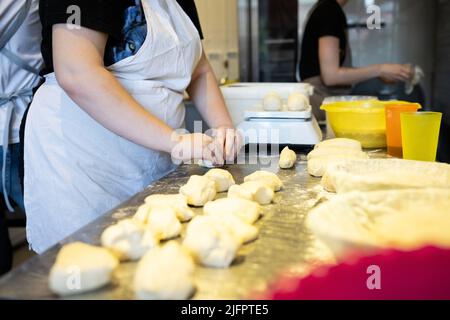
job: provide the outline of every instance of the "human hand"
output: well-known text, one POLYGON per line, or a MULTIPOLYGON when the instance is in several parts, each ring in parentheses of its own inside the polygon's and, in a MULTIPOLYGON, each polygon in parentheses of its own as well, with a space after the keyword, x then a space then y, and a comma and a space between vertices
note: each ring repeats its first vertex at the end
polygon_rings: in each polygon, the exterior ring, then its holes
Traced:
POLYGON ((224 126, 211 130, 211 134, 214 139, 213 145, 214 147, 214 164, 222 165, 226 162, 233 162, 236 158, 239 152, 243 145, 243 140, 242 135, 238 131, 231 127, 224 126))
POLYGON ((185 134, 181 135, 174 133, 173 139, 176 143, 172 150, 171 154, 173 162, 189 162, 192 160, 201 160, 215 162, 214 151, 214 139, 207 135, 200 133, 189 134, 185 134))
POLYGON ((401 81, 405 82, 411 79, 413 75, 413 71, 411 65, 405 64, 404 65, 400 64, 383 64, 379 66, 379 75, 382 80, 387 83, 393 83, 401 81))

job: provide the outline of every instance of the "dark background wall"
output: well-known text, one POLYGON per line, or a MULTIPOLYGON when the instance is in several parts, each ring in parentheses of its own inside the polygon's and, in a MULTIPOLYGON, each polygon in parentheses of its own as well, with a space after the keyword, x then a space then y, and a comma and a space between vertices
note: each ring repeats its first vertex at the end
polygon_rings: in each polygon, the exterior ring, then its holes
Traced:
POLYGON ((441 135, 438 158, 442 161, 450 163, 450 17, 450 0, 438 0, 437 20, 436 31, 436 50, 434 79, 433 83, 434 91, 432 103, 432 109, 443 113, 443 124, 441 130, 441 135))

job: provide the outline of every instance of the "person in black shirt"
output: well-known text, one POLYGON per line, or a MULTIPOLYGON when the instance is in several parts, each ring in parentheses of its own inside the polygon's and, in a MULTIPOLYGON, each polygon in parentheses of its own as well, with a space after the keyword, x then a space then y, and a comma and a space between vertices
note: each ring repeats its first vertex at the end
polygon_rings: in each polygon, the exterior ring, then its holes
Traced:
POLYGON ((389 83, 409 80, 413 74, 410 65, 390 64, 381 64, 358 68, 352 68, 351 59, 351 53, 348 41, 347 28, 347 19, 342 7, 346 5, 349 0, 319 0, 311 12, 305 28, 301 49, 300 74, 301 80, 315 86, 315 93, 311 100, 316 117, 324 120, 324 113, 319 110, 324 98, 328 96, 349 94, 352 85, 377 77, 389 83))
POLYGON ((27 219, 27 237, 33 250, 40 253, 143 189, 154 181, 173 171, 179 162, 203 159, 218 164, 234 160, 239 150, 241 140, 235 130, 211 67, 202 48, 201 39, 202 35, 194 0, 40 0, 40 15, 43 27, 42 51, 45 62, 45 82, 38 90, 30 107, 25 127, 25 171, 24 188, 27 219), (186 134, 181 130, 184 120, 183 96, 186 90, 208 126, 214 129, 210 136, 200 133, 186 134))

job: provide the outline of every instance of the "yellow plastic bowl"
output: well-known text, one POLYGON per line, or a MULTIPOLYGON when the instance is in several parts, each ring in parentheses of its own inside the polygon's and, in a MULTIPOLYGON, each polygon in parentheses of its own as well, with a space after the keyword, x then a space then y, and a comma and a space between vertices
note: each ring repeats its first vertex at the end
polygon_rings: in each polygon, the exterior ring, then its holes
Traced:
POLYGON ((357 140, 362 143, 363 148, 386 148, 386 131, 385 108, 385 104, 390 104, 394 103, 399 104, 408 103, 401 101, 389 101, 385 102, 374 100, 368 100, 364 101, 337 102, 321 106, 321 109, 326 111, 328 120, 334 132, 337 137, 348 138, 357 140))

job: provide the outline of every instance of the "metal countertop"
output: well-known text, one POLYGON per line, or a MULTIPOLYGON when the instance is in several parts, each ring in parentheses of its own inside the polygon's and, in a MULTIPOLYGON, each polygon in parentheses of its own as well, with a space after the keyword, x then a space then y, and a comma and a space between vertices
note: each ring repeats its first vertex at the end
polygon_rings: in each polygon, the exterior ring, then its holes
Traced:
MULTIPOLYGON (((237 183, 242 183, 245 176, 260 169, 276 172, 285 185, 284 189, 276 194, 275 203, 264 207, 263 216, 256 224, 260 230, 259 239, 242 247, 233 265, 228 269, 212 269, 197 267, 195 277, 197 291, 193 299, 241 299, 248 298, 265 290, 281 274, 299 275, 305 272, 315 263, 332 259, 330 251, 317 242, 304 226, 306 214, 325 194, 318 186, 321 180, 307 175, 305 156, 299 157, 295 169, 285 170, 278 169, 278 158, 267 156, 251 159, 258 164, 232 165, 226 167, 233 175, 237 183), (270 161, 272 165, 263 165, 270 161)), ((105 228, 119 220, 132 216, 148 195, 158 193, 177 193, 180 186, 186 183, 190 175, 207 173, 207 169, 192 165, 184 165, 166 177, 156 182, 123 204, 82 229, 42 255, 34 257, 17 269, 0 279, 0 298, 13 299, 58 299, 48 288, 47 280, 49 271, 61 246, 65 243, 80 241, 96 245, 100 243, 100 235, 105 228)), ((113 284, 90 293, 69 297, 69 299, 135 299, 131 286, 136 263, 122 263, 115 274, 113 284)), ((195 208, 196 213, 201 214, 201 209, 195 208)), ((219 194, 220 198, 227 194, 219 194)))

